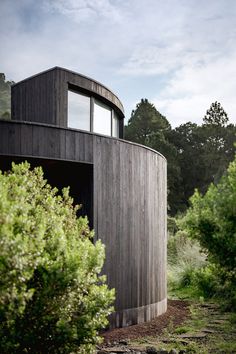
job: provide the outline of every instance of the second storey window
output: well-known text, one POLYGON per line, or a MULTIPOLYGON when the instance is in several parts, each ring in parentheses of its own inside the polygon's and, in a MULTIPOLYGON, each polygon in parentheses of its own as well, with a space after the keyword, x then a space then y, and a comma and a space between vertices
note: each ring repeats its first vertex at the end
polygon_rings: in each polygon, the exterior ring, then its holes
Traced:
POLYGON ((112 135, 113 137, 117 137, 118 139, 119 135, 119 120, 117 115, 113 110, 112 125, 112 135))
POLYGON ((73 89, 68 89, 68 119, 67 123, 69 128, 73 128, 83 130, 100 134, 114 137, 119 138, 119 125, 120 121, 118 116, 114 110, 104 103, 92 96, 91 97, 72 90, 73 89))
POLYGON ((68 93, 68 127, 84 130, 90 131, 90 97, 85 95, 80 94, 69 90, 68 93))
POLYGON ((95 99, 94 106, 94 112, 93 127, 93 131, 96 133, 107 135, 111 136, 111 113, 112 113, 111 109, 104 104, 96 100, 95 99))

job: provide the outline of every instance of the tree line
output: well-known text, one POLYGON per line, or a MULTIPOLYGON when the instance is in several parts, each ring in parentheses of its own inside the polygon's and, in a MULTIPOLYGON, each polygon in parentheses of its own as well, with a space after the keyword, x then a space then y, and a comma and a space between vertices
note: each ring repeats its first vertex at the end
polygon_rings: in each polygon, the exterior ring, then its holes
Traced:
MULTIPOLYGON (((165 116, 160 113, 153 104, 146 99, 141 99, 132 112, 131 116, 125 129, 125 139, 148 146, 160 152, 166 157, 168 164, 167 170, 168 178, 168 211, 169 215, 174 216, 185 211, 189 205, 189 199, 193 194, 196 187, 202 193, 206 192, 211 182, 217 183, 226 170, 229 164, 234 158, 236 149, 234 143, 236 140, 236 126, 229 123, 228 116, 219 102, 214 102, 207 111, 200 126, 195 123, 188 122, 173 129, 165 116)), ((10 105, 11 85, 15 82, 11 81, 7 81, 4 74, 0 72, 0 118, 6 119, 10 119, 10 105)))
POLYGON ((125 139, 141 144, 145 145, 158 151, 166 157, 168 165, 167 169, 168 179, 168 214, 173 216, 186 210, 189 206, 189 199, 193 194, 196 188, 203 194, 207 191, 208 187, 211 183, 217 184, 222 176, 226 171, 229 164, 234 158, 236 150, 234 144, 236 140, 236 126, 230 123, 227 114, 219 102, 214 102, 206 112, 201 125, 189 121, 175 128, 172 128, 166 117, 162 115, 148 99, 141 99, 132 112, 128 123, 125 127, 125 139))
POLYGON ((12 81, 7 81, 4 73, 0 73, 0 118, 3 119, 8 119, 10 118, 11 102, 11 85, 15 83, 12 81))

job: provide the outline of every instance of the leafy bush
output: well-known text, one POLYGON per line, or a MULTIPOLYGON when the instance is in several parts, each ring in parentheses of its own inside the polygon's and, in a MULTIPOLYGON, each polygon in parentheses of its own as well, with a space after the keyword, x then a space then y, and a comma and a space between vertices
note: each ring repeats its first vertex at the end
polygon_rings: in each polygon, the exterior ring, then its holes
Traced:
POLYGON ((192 239, 199 241, 201 247, 207 251, 209 260, 214 266, 214 273, 218 280, 218 293, 228 304, 231 309, 236 309, 236 158, 230 165, 226 174, 217 185, 211 185, 206 194, 202 197, 197 190, 191 199, 191 205, 183 221, 182 228, 189 234, 192 239))
POLYGON ((200 295, 204 298, 212 298, 217 296, 218 290, 218 279, 216 275, 215 268, 213 265, 208 262, 205 266, 197 270, 195 274, 194 281, 194 285, 198 291, 200 295))
POLYGON ((50 187, 43 178, 42 168, 37 168, 31 171, 28 162, 20 165, 13 165, 12 172, 4 174, 0 173, 0 310, 0 353, 69 353, 73 352, 90 353, 99 339, 98 330, 107 325, 107 316, 111 313, 112 309, 110 305, 114 299, 114 291, 107 288, 104 276, 99 276, 104 260, 104 245, 99 241, 93 244, 93 232, 89 230, 87 218, 77 218, 76 213, 79 207, 74 207, 68 189, 64 189, 61 196, 57 194, 57 190, 50 187))

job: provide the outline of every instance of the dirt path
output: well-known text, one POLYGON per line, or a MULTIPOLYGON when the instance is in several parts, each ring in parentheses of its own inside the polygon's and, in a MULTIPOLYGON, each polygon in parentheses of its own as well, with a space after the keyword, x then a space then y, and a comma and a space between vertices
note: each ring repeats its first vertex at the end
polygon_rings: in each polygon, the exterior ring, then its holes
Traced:
POLYGON ((147 323, 114 330, 108 331, 103 334, 104 340, 104 344, 98 351, 99 354, 112 353, 131 353, 142 354, 146 353, 153 354, 175 354, 192 353, 201 354, 226 353, 231 354, 236 353, 236 322, 231 313, 222 313, 218 305, 214 304, 202 304, 177 300, 170 300, 168 303, 168 311, 163 315, 147 323))
POLYGON ((128 327, 111 330, 104 333, 103 335, 105 343, 110 342, 118 342, 121 340, 132 340, 142 337, 147 336, 151 336, 160 335, 164 329, 168 326, 168 324, 172 321, 175 326, 179 325, 185 321, 190 314, 189 309, 189 302, 177 300, 168 300, 168 309, 166 313, 149 322, 141 324, 128 327))

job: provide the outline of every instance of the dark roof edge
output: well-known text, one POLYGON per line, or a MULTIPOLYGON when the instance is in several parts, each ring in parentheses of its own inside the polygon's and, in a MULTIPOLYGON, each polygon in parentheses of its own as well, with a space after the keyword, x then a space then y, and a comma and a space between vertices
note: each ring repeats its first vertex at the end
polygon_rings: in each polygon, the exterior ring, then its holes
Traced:
POLYGON ((55 70, 61 70, 77 75, 82 77, 95 83, 99 85, 110 92, 113 96, 115 96, 120 103, 121 107, 123 108, 123 112, 122 112, 124 115, 124 109, 123 105, 117 95, 110 89, 106 86, 102 84, 98 81, 93 79, 92 78, 77 72, 61 67, 57 66, 56 66, 49 69, 45 70, 33 75, 26 78, 13 84, 12 87, 17 86, 17 85, 29 80, 46 73, 55 70))

